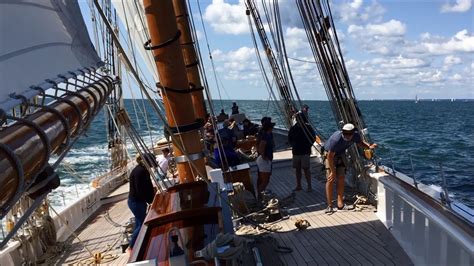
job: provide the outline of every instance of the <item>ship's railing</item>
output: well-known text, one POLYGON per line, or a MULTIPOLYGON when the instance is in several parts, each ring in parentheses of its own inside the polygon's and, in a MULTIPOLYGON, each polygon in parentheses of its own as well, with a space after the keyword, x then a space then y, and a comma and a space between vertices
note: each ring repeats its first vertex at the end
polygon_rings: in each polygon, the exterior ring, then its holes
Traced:
POLYGON ((460 218, 447 207, 433 198, 426 189, 416 187, 407 181, 412 179, 400 173, 391 174, 390 168, 386 168, 386 173, 374 173, 370 175, 378 180, 378 189, 377 193, 378 201, 377 214, 379 218, 389 229, 416 265, 472 265, 474 261, 474 248, 473 227, 471 223, 460 218))

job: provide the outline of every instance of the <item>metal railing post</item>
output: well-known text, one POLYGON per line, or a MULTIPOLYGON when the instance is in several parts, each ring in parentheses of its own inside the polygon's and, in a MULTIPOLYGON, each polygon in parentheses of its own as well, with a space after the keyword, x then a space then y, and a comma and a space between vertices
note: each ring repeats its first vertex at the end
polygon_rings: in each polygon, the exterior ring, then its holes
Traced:
POLYGON ((449 197, 447 186, 446 177, 445 177, 441 161, 439 164, 440 168, 440 175, 443 183, 442 184, 443 191, 444 195, 444 199, 446 204, 450 209, 451 207, 451 201, 449 197))
POLYGON ((409 156, 412 170, 412 175, 413 181, 415 188, 419 189, 418 188, 418 183, 416 179, 414 166, 413 164, 412 157, 410 154, 409 156))
POLYGON ((390 149, 389 153, 390 155, 390 159, 392 167, 393 174, 395 177, 396 173, 394 163, 392 153, 390 149))

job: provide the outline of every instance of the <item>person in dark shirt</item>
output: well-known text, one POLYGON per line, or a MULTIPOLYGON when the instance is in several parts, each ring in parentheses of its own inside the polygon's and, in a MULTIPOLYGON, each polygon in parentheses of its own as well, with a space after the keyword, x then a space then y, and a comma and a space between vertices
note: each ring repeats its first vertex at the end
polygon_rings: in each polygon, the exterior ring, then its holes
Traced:
POLYGON ((251 121, 247 119, 246 119, 242 121, 243 125, 243 131, 244 137, 246 137, 250 135, 254 135, 257 134, 258 130, 258 126, 255 124, 251 123, 251 121))
POLYGON ((309 116, 309 106, 307 104, 303 104, 302 106, 301 113, 303 113, 305 116, 307 120, 309 116))
POLYGON ((232 106, 231 110, 232 109, 231 115, 232 113, 232 115, 236 114, 239 114, 239 108, 236 103, 237 102, 233 102, 232 106))
POLYGON ((374 149, 378 144, 370 144, 362 140, 361 136, 356 130, 353 124, 348 123, 343 126, 342 131, 337 131, 325 142, 324 147, 326 154, 326 162, 325 162, 327 171, 326 196, 328 206, 325 213, 331 213, 335 211, 332 207, 333 184, 337 177, 337 210, 349 210, 354 208, 354 206, 345 205, 343 201, 345 172, 346 168, 346 164, 345 151, 355 143, 359 146, 369 149, 374 149))
POLYGON ((219 115, 217 117, 217 122, 223 122, 224 120, 229 118, 228 114, 225 113, 223 108, 222 110, 221 108, 221 111, 219 115))
POLYGON ((220 166, 223 166, 223 169, 227 169, 230 166, 235 166, 239 164, 240 160, 238 154, 228 144, 229 140, 225 138, 221 139, 222 143, 221 149, 220 150, 217 144, 214 150, 214 156, 216 164, 220 166), (225 158, 222 161, 221 157, 225 158))
POLYGON ((301 184, 302 169, 303 169, 308 186, 307 190, 308 192, 312 191, 311 181, 310 164, 310 160, 311 148, 315 140, 316 135, 314 130, 311 125, 307 121, 306 117, 303 113, 299 113, 296 117, 296 124, 291 127, 288 134, 288 141, 292 148, 293 159, 292 160, 293 167, 295 170, 297 184, 294 190, 298 191, 302 189, 301 184))
POLYGON ((257 141, 257 150, 259 155, 256 161, 257 162, 258 172, 257 187, 258 197, 264 191, 269 183, 271 175, 272 170, 272 166, 274 143, 273 135, 272 131, 275 124, 271 122, 271 118, 265 116, 262 120, 262 127, 258 134, 257 141))
POLYGON ((129 180, 129 188, 128 205, 130 209, 135 217, 135 226, 129 245, 130 251, 133 247, 146 215, 147 205, 152 203, 155 192, 150 178, 150 174, 147 169, 146 164, 150 167, 156 167, 157 163, 154 155, 150 153, 137 156, 136 160, 138 164, 131 172, 129 180))
POLYGON ((225 120, 223 123, 223 128, 218 130, 218 137, 222 139, 227 139, 228 141, 226 142, 228 146, 232 149, 234 149, 237 141, 237 138, 233 130, 229 128, 230 126, 230 122, 229 120, 225 120))

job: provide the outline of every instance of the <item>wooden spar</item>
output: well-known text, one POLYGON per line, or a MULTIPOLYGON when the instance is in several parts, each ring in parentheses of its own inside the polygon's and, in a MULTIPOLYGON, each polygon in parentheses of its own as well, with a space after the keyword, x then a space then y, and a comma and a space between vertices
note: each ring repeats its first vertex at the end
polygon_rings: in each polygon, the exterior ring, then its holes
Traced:
POLYGON ((160 45, 160 47, 152 50, 163 90, 162 94, 167 118, 170 127, 176 127, 181 128, 179 133, 174 133, 173 141, 175 149, 175 154, 176 158, 186 158, 177 164, 177 169, 181 183, 194 181, 197 175, 206 178, 206 174, 204 158, 202 154, 202 145, 200 139, 198 128, 188 127, 188 130, 184 130, 183 126, 191 125, 196 123, 197 118, 193 109, 189 108, 193 103, 190 93, 181 93, 175 92, 189 90, 189 82, 186 74, 184 58, 177 38, 179 34, 175 17, 173 6, 171 1, 160 1, 144 0, 145 13, 151 38, 151 42, 150 46, 155 46, 160 45), (188 157, 181 157, 185 154, 192 155, 190 159, 195 159, 192 166, 187 160, 188 157))
MULTIPOLYGON (((185 0, 173 0, 174 9, 178 28, 181 32, 181 35, 179 40, 186 65, 186 70, 188 81, 193 84, 195 88, 202 88, 202 85, 199 73, 198 64, 200 63, 197 57, 194 45, 194 41, 191 34, 191 30, 189 24, 189 16, 185 0)), ((205 119, 206 115, 206 109, 202 89, 194 92, 191 95, 196 117, 200 119, 205 119)))
MULTIPOLYGON (((185 62, 179 42, 179 33, 173 7, 171 0, 163 1, 144 0, 144 7, 150 33, 152 50, 159 75, 165 109, 169 125, 173 128, 179 128, 180 133, 174 133, 173 140, 180 184, 169 188, 166 192, 156 194, 151 207, 137 237, 130 260, 132 262, 151 259, 155 259, 158 265, 170 265, 173 260, 185 258, 190 261, 195 261, 194 252, 204 247, 208 240, 214 239, 215 227, 222 228, 220 221, 220 207, 214 206, 217 202, 209 205, 210 200, 207 182, 193 180, 197 176, 206 177, 206 170, 202 153, 203 147, 200 141, 199 130, 202 125, 196 122, 197 116, 193 107, 193 102, 185 66, 185 62), (180 254, 170 254, 173 237, 178 239, 179 235, 179 244, 186 252, 187 256, 180 254), (204 225, 208 224, 213 229, 206 231, 204 225), (188 159, 193 160, 193 165, 189 164, 188 159), (184 152, 187 156, 183 157, 184 152)), ((199 80, 199 74, 195 77, 199 80)))
POLYGON ((112 80, 109 76, 95 83, 80 90, 76 93, 66 94, 63 98, 50 105, 46 108, 41 108, 24 119, 0 130, 0 143, 8 147, 19 160, 24 173, 23 176, 24 186, 19 188, 20 182, 18 172, 10 155, 0 149, 0 187, 2 188, 0 194, 0 206, 2 206, 14 196, 17 190, 21 192, 31 184, 46 164, 50 154, 60 152, 67 138, 67 132, 69 129, 69 136, 75 136, 80 133, 80 124, 87 125, 93 119, 95 115, 105 103, 107 97, 113 88, 112 80), (45 137, 50 144, 50 149, 49 154, 45 140, 40 135, 39 130, 43 131, 45 137), (68 129, 58 114, 62 115, 68 122, 68 129))

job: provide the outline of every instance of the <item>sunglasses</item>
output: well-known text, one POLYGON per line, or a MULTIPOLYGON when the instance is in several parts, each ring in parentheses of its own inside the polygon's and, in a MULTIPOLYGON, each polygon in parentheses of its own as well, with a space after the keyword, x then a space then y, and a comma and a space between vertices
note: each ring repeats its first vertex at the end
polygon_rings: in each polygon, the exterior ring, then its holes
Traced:
POLYGON ((349 136, 353 135, 354 132, 343 132, 343 135, 349 136))

